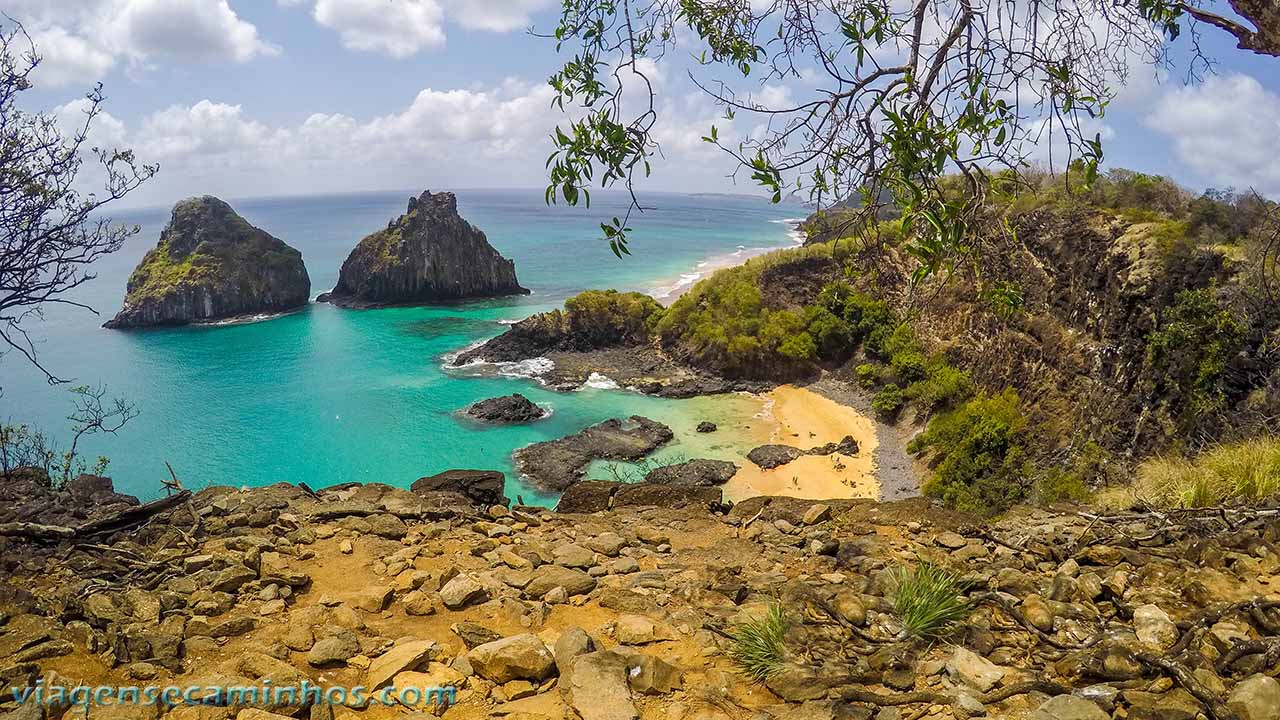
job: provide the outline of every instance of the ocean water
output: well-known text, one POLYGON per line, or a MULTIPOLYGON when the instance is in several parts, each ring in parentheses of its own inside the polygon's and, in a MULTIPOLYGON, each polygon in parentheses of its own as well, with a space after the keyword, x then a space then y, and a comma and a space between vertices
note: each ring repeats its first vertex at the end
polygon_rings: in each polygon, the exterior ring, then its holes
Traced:
MULTIPOLYGON (((626 199, 621 194, 593 193, 593 208, 546 207, 538 190, 458 190, 460 214, 486 232, 492 245, 516 263, 518 277, 533 295, 455 305, 355 311, 314 303, 299 312, 258 322, 138 331, 104 330, 99 325, 120 307, 128 274, 157 238, 169 215, 168 208, 114 213, 116 218, 143 227, 122 251, 96 264, 97 278, 79 289, 75 298, 98 309, 103 315, 57 306, 28 326, 45 365, 79 384, 101 384, 136 403, 142 413, 116 435, 98 435, 81 441, 87 456, 107 455, 118 490, 146 498, 158 495, 168 461, 188 487, 304 482, 316 487, 352 480, 406 486, 419 477, 452 468, 500 469, 508 474, 508 492, 529 502, 550 503, 554 498, 525 487, 514 475, 509 457, 516 447, 565 435, 609 417, 644 414, 674 426, 678 439, 665 455, 735 456, 749 440, 760 401, 745 397, 663 400, 613 388, 606 377, 576 392, 554 392, 510 367, 488 374, 444 368, 448 355, 503 331, 504 324, 561 304, 566 297, 588 288, 615 288, 669 295, 689 286, 706 270, 740 257, 796 242, 790 221, 804 210, 744 197, 658 194, 646 198, 654 208, 635 221, 634 256, 619 261, 598 237, 598 222, 622 213, 626 199), (517 391, 554 410, 549 418, 527 425, 492 428, 469 421, 458 412, 476 400, 517 391), (698 437, 692 426, 708 417, 725 424, 725 432, 698 437)), ((311 278, 312 297, 334 286, 340 264, 359 239, 405 211, 409 192, 230 201, 241 216, 301 250, 311 278)), ((51 387, 14 352, 0 358, 0 419, 34 424, 65 441, 72 398, 65 386, 51 387)))

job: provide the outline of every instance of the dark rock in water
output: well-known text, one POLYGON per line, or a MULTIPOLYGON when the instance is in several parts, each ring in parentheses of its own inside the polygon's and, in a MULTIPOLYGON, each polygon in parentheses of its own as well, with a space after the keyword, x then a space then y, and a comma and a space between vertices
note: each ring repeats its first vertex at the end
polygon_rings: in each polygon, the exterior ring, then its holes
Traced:
POLYGON ((837 453, 848 455, 856 455, 859 451, 859 445, 855 439, 851 436, 845 436, 842 440, 837 443, 829 443, 811 448, 805 453, 809 455, 829 455, 837 453))
POLYGON ((514 457, 518 470, 540 488, 563 491, 580 478, 591 460, 601 459, 635 461, 640 459, 675 437, 669 427, 642 416, 633 416, 627 420, 611 419, 587 428, 576 434, 555 440, 534 444, 516 451, 514 457))
POLYGON ((342 265, 338 282, 333 291, 321 295, 317 300, 352 307, 370 307, 528 294, 518 283, 513 262, 501 256, 489 243, 484 233, 458 216, 455 194, 446 192, 433 194, 429 190, 416 198, 410 198, 407 212, 380 230, 362 239, 342 265))
POLYGON ((789 463, 806 454, 802 449, 791 446, 776 444, 769 444, 757 447, 750 451, 747 456, 750 461, 763 469, 772 469, 789 463))
POLYGON ((614 496, 614 507, 650 506, 674 508, 689 505, 709 505, 721 503, 723 499, 721 488, 653 484, 645 483, 623 484, 614 496))
POLYGON ((438 492, 454 492, 462 494, 474 502, 484 505, 509 505, 509 500, 505 495, 505 475, 500 471, 455 469, 418 479, 411 485, 410 490, 419 495, 438 492))
POLYGON ((588 513, 609 510, 614 494, 625 484, 619 482, 592 480, 586 480, 572 484, 565 490, 556 506, 556 512, 567 513, 588 513))
POLYGON ((689 461, 657 468, 649 473, 644 480, 648 483, 682 486, 693 486, 708 487, 725 484, 738 471, 738 466, 731 462, 705 459, 696 459, 689 461))
POLYGON ((704 421, 697 424, 696 431, 700 433, 708 433, 715 432, 718 428, 716 424, 708 421, 704 421))
POLYGON ((529 422, 542 418, 547 414, 545 410, 518 392, 512 395, 482 400, 472 405, 466 410, 466 414, 474 418, 490 422, 513 423, 520 423, 529 422))
POLYGON ((307 305, 310 293, 310 281, 300 252, 241 218, 227 203, 209 195, 182 201, 176 205, 156 247, 147 253, 130 276, 123 309, 103 327, 114 328, 188 324, 262 313, 280 313, 307 305))

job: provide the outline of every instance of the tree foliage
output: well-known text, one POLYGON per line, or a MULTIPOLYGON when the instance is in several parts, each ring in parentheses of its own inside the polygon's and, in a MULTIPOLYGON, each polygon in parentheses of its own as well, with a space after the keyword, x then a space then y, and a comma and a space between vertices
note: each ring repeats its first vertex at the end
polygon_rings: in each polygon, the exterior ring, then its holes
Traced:
POLYGON ((155 174, 158 166, 139 164, 131 151, 89 146, 90 129, 102 110, 104 99, 101 84, 89 92, 81 104, 82 118, 74 129, 65 133, 53 114, 28 112, 20 109, 19 96, 32 87, 31 76, 42 60, 28 36, 20 26, 0 32, 0 341, 35 365, 51 383, 65 382, 42 364, 24 323, 53 303, 91 309, 72 298, 72 291, 96 277, 89 269, 94 260, 118 250, 139 228, 117 224, 101 213, 107 205, 126 196, 155 174), (101 193, 82 193, 86 157, 95 161, 104 180, 101 193))
POLYGON ((678 49, 694 56, 702 67, 690 76, 723 109, 726 122, 746 115, 740 126, 764 129, 747 133, 710 126, 704 139, 731 154, 740 172, 770 192, 775 202, 794 192, 823 206, 834 203, 857 206, 870 219, 887 203, 899 208, 919 269, 916 282, 945 269, 970 251, 964 240, 995 174, 1007 168, 1015 179, 1036 147, 1058 148, 1065 167, 1075 158, 1084 186, 1095 180, 1103 153, 1101 136, 1091 128, 1137 60, 1172 65, 1171 42, 1190 36, 1186 59, 1193 80, 1211 64, 1198 41, 1206 26, 1233 34, 1243 49, 1280 56, 1280 12, 1267 0, 1229 0, 1233 9, 1254 28, 1214 11, 1209 0, 632 0, 565 0, 553 40, 568 59, 549 81, 560 105, 576 118, 553 132, 547 201, 589 202, 589 187, 623 185, 633 194, 629 213, 601 226, 615 253, 626 254, 631 211, 643 209, 635 194, 636 183, 651 173, 651 159, 657 152, 654 64, 678 49), (805 77, 818 89, 794 102, 767 103, 748 89, 805 77), (962 195, 945 192, 943 178, 957 172, 968 188, 962 195))

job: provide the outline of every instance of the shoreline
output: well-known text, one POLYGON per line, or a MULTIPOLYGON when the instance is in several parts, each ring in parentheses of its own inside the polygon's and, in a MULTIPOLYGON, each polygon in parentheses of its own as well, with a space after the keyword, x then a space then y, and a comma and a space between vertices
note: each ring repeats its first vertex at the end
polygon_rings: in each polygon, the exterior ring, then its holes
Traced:
POLYGON ((755 496, 785 496, 815 500, 854 499, 860 498, 880 500, 883 494, 877 466, 881 441, 875 421, 855 408, 804 387, 792 385, 782 385, 766 393, 756 395, 766 404, 762 413, 771 430, 767 443, 792 445, 804 449, 853 437, 859 445, 859 451, 853 455, 841 454, 803 456, 776 468, 765 470, 743 457, 739 470, 723 487, 725 498, 736 503, 755 496))
POLYGON ((785 233, 791 244, 766 247, 749 247, 741 244, 734 252, 708 256, 696 264, 692 271, 680 274, 674 279, 669 277, 657 284, 648 287, 646 293, 664 306, 668 306, 693 287, 700 281, 716 271, 741 265, 753 258, 779 250, 802 246, 805 239, 801 226, 805 218, 792 218, 769 220, 771 224, 791 225, 785 233))

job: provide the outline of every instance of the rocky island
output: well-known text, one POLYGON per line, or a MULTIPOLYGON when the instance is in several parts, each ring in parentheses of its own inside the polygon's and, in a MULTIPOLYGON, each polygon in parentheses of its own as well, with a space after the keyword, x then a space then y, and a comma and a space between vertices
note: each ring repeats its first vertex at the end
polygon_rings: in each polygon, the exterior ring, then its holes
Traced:
POLYGON ((455 195, 449 192, 433 193, 427 191, 418 197, 410 198, 407 212, 380 230, 362 239, 343 264, 337 285, 316 299, 341 306, 361 308, 529 294, 517 281, 514 262, 505 258, 490 245, 484 233, 459 216, 455 195))
POLYGON ((199 323, 247 315, 285 312, 307 305, 311 284, 300 252, 243 219, 225 202, 213 196, 200 196, 177 203, 156 247, 147 253, 129 278, 123 309, 103 327, 118 328, 199 323))

